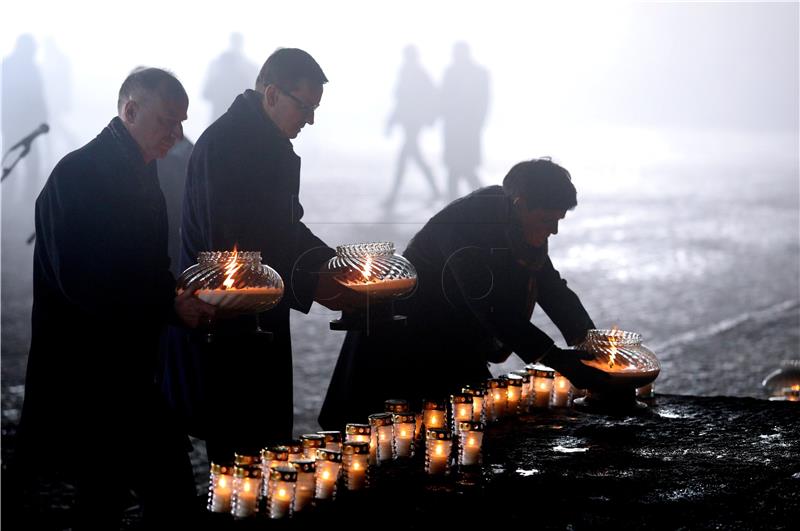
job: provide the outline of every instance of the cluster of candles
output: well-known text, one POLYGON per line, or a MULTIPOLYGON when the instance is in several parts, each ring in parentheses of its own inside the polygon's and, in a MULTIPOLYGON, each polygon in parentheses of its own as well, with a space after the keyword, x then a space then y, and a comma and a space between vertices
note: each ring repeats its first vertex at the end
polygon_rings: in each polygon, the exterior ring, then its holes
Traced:
POLYGON ((207 507, 210 512, 232 514, 235 519, 250 518, 260 514, 273 519, 286 518, 317 503, 335 499, 339 488, 356 492, 368 486, 370 469, 397 460, 405 460, 424 455, 425 473, 434 476, 448 475, 455 466, 464 471, 481 465, 483 439, 486 424, 541 408, 569 407, 573 398, 581 394, 567 379, 550 368, 539 364, 528 364, 524 369, 477 384, 465 385, 460 392, 442 400, 422 400, 422 412, 412 412, 407 400, 387 399, 383 412, 369 415, 368 422, 347 424, 344 432, 326 431, 303 435, 297 440, 284 445, 264 448, 258 456, 236 455, 232 466, 212 463, 207 507))

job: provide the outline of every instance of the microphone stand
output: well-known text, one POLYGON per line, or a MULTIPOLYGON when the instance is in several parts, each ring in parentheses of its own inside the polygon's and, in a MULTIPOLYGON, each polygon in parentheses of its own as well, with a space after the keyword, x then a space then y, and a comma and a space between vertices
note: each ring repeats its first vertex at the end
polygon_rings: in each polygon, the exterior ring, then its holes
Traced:
MULTIPOLYGON (((20 145, 16 145, 4 154, 2 159, 3 167, 2 177, 0 177, 0 182, 2 182, 13 170, 20 160, 26 156, 30 151, 32 142, 36 139, 35 135, 31 140, 20 145), (6 158, 19 147, 21 149, 20 153, 10 166, 6 167, 5 162, 6 158)), ((36 233, 34 232, 26 239, 26 244, 30 245, 35 241, 36 233)), ((47 132, 48 128, 43 132, 47 132)))

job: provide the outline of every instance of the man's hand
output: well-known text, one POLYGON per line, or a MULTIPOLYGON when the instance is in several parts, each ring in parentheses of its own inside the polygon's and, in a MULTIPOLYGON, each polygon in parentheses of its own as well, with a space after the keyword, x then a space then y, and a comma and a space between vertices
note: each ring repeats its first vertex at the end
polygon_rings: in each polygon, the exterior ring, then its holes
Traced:
POLYGON ((343 310, 346 311, 353 310, 359 307, 363 307, 366 301, 366 295, 357 292, 347 287, 335 280, 333 275, 329 272, 320 272, 318 283, 314 298, 315 301, 332 310, 339 311, 343 310))
POLYGON ((215 317, 217 312, 215 307, 202 301, 194 295, 197 287, 191 287, 182 292, 175 298, 174 305, 175 312, 183 324, 189 328, 196 328, 199 326, 209 326, 211 322, 215 317))
POLYGON ((605 372, 599 369, 589 366, 581 362, 581 360, 591 360, 595 356, 584 350, 576 349, 572 350, 568 349, 562 349, 554 345, 539 362, 554 369, 569 379, 572 384, 577 388, 582 389, 594 389, 601 388, 610 380, 610 376, 605 372))

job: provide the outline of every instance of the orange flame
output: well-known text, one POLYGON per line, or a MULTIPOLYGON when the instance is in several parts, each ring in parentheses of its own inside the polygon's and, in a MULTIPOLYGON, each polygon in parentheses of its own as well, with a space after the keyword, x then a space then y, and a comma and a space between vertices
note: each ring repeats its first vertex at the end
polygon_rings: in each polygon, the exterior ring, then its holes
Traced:
POLYGON ((609 334, 609 341, 611 348, 608 365, 609 365, 609 368, 613 368, 616 360, 617 351, 615 334, 619 330, 617 325, 612 326, 611 334, 609 334))
POLYGON ((362 271, 362 275, 366 281, 371 280, 372 258, 372 257, 368 255, 366 259, 366 262, 362 271))
POLYGON ((796 385, 792 385, 791 388, 793 390, 800 390, 800 384, 794 384, 796 385))
POLYGON ((237 260, 238 252, 236 246, 235 246, 231 257, 225 267, 226 278, 222 283, 225 289, 231 289, 233 286, 235 281, 234 276, 237 271, 242 267, 242 264, 237 264, 237 260))

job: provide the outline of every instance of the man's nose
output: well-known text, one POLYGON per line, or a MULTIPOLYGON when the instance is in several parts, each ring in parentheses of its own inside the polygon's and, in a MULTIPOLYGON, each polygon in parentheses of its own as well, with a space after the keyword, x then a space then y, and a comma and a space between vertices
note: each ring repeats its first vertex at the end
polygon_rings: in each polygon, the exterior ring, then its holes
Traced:
POLYGON ((552 225, 550 229, 550 233, 553 235, 557 235, 558 233, 558 221, 555 221, 552 225))
POLYGON ((312 111, 307 112, 306 119, 306 123, 310 125, 314 125, 315 112, 314 110, 310 110, 312 111))

